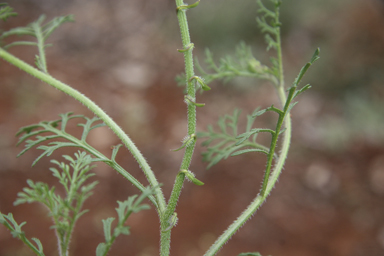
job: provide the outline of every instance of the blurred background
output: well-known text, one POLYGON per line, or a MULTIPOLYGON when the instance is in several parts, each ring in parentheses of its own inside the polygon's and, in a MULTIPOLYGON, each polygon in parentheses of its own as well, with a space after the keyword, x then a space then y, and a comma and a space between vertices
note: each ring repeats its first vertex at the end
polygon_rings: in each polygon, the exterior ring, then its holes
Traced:
MULTIPOLYGON (((288 161, 275 189, 258 212, 224 247, 218 255, 233 256, 245 251, 258 251, 263 255, 286 256, 383 256, 384 249, 384 2, 377 0, 289 0, 281 5, 282 36, 286 81, 291 83, 300 69, 310 58, 317 47, 321 47, 321 58, 308 72, 302 84, 309 82, 314 87, 299 97, 299 104, 292 110, 293 138, 288 161)), ((63 25, 49 40, 54 46, 47 49, 48 70, 53 76, 79 90, 91 98, 119 123, 141 150, 160 181, 168 198, 184 152, 171 152, 186 134, 186 108, 183 102, 183 90, 175 81, 175 76, 183 72, 184 64, 183 56, 176 51, 182 47, 175 10, 175 2, 171 0, 19 0, 7 1, 20 15, 0 24, 3 30, 26 25, 45 13, 48 20, 59 15, 75 14, 76 22, 63 25)), ((22 72, 4 61, 0 61, 0 210, 4 213, 12 212, 17 222, 28 221, 24 228, 28 237, 37 237, 43 242, 46 255, 57 255, 55 238, 51 221, 44 208, 37 204, 12 206, 18 192, 27 185, 25 180, 42 181, 60 187, 48 169, 52 165, 46 157, 31 169, 31 163, 39 154, 39 150, 33 150, 16 159, 23 146, 16 147, 15 135, 20 127, 46 120, 56 120, 59 114, 71 111, 93 117, 92 113, 78 102, 22 72)), ((206 170, 207 164, 200 161, 203 149, 198 142, 191 169, 206 185, 198 187, 186 182, 177 209, 179 222, 172 232, 172 255, 201 256, 214 240, 251 201, 259 190, 266 159, 263 155, 248 154, 228 159, 206 170)), ((252 46, 254 55, 266 64, 274 52, 265 52, 266 45, 255 21, 257 6, 255 0, 202 0, 198 7, 188 11, 191 38, 195 46, 194 53, 203 64, 205 48, 209 47, 217 61, 227 53, 233 55, 235 47, 241 40, 252 46)), ((72 255, 94 255, 96 245, 104 240, 101 219, 115 215, 116 200, 123 200, 139 191, 105 164, 99 164, 95 171, 100 182, 85 208, 91 210, 78 221, 71 245, 72 255)), ((232 113, 235 108, 243 109, 240 124, 243 129, 246 118, 258 105, 264 108, 277 103, 272 86, 258 80, 236 79, 225 84, 219 81, 211 84, 212 90, 198 97, 198 102, 205 102, 207 106, 198 109, 198 131, 205 131, 207 125, 216 123, 219 116, 232 113)), ((131 235, 117 240, 109 255, 130 255, 145 256, 158 255, 159 225, 156 211, 152 209, 130 217, 131 235)), ((26 256, 34 254, 0 225, 0 256, 26 256)), ((112 146, 120 142, 107 128, 99 128, 90 133, 89 142, 108 156, 112 146)), ((122 149, 117 158, 119 163, 142 182, 147 184, 137 164, 127 150, 122 149)), ((13 47, 10 52, 30 63, 34 63, 35 47, 13 47)), ((273 114, 255 123, 257 127, 269 126, 275 119, 273 114)), ((76 150, 68 149, 56 153, 52 156, 60 161, 62 154, 73 154, 76 150)), ((79 129, 73 122, 69 130, 78 134, 79 129)))

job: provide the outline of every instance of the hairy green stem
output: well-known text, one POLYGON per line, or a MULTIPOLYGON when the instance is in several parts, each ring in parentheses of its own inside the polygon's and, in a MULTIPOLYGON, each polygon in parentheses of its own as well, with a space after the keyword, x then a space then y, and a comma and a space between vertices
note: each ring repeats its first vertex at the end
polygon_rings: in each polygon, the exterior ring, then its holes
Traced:
MULTIPOLYGON (((195 81, 191 79, 194 75, 193 60, 192 49, 193 51, 193 44, 191 44, 187 19, 186 12, 190 8, 185 6, 182 0, 176 0, 176 7, 177 16, 180 28, 181 37, 183 46, 183 50, 179 51, 184 54, 187 89, 187 96, 195 101, 196 94, 195 81)), ((170 252, 171 229, 167 230, 169 224, 169 220, 174 213, 181 191, 185 178, 185 174, 178 174, 173 188, 171 194, 166 210, 161 220, 160 256, 168 256, 170 252)), ((187 107, 188 131, 188 135, 191 136, 196 133, 196 106, 193 104, 188 104, 187 107)), ((188 170, 191 162, 195 146, 195 140, 194 140, 186 146, 184 156, 179 170, 188 170)), ((190 7, 195 7, 198 3, 198 1, 195 5, 191 5, 190 7)))
POLYGON ((172 192, 167 206, 167 210, 163 216, 161 220, 161 229, 160 233, 161 237, 161 242, 160 255, 163 256, 168 256, 170 253, 170 247, 171 233, 172 227, 169 226, 173 224, 171 224, 170 221, 171 217, 172 217, 176 207, 182 188, 185 178, 185 174, 179 172, 176 178, 172 192), (169 212, 173 209, 172 213, 170 215, 169 212))
MULTIPOLYGON (((278 121, 276 127, 276 133, 272 137, 270 149, 268 157, 267 165, 264 177, 261 193, 262 196, 265 196, 266 191, 269 180, 273 160, 278 137, 285 118, 287 114, 284 108, 284 114, 279 114, 278 121)), ((285 86, 283 66, 281 41, 280 30, 277 26, 276 40, 277 46, 277 58, 279 65, 278 64, 279 70, 279 84, 277 90, 278 95, 282 106, 289 105, 290 101, 287 105, 287 101, 285 91, 285 86)), ((280 23, 279 18, 279 9, 278 6, 275 10, 276 14, 276 18, 275 23, 278 24, 280 23)), ((287 152, 289 148, 290 141, 288 141, 288 145, 287 152)), ((281 154, 285 153, 282 150, 281 154)), ((290 134, 289 137, 290 139, 290 134)))
MULTIPOLYGON (((266 199, 270 193, 277 181, 280 175, 287 157, 291 139, 291 131, 292 131, 290 114, 288 113, 285 118, 284 124, 286 129, 283 140, 280 154, 272 172, 269 177, 268 182, 262 182, 266 185, 264 194, 260 192, 254 200, 246 209, 228 228, 215 242, 203 256, 212 256, 216 254, 222 247, 236 232, 259 208, 266 199)), ((283 89, 277 91, 280 98, 283 102, 287 100, 283 89)))
POLYGON ((69 86, 47 74, 38 70, 35 68, 0 48, 0 57, 10 63, 16 66, 27 73, 60 90, 77 100, 87 107, 97 116, 117 135, 132 154, 146 176, 151 186, 156 188, 155 196, 157 201, 159 216, 161 216, 165 208, 166 203, 158 182, 153 172, 145 159, 134 143, 131 140, 128 136, 102 109, 87 97, 69 86))
POLYGON ((69 255, 69 245, 71 236, 75 226, 76 221, 78 220, 80 211, 83 205, 83 198, 79 198, 76 200, 78 200, 77 204, 73 212, 72 218, 70 222, 69 226, 66 232, 65 237, 62 237, 62 242, 61 240, 62 245, 61 247, 62 251, 66 254, 61 254, 67 256, 69 255))
MULTIPOLYGON (((292 131, 290 113, 287 112, 290 101, 292 100, 292 94, 290 94, 291 98, 287 99, 285 88, 282 57, 281 39, 280 34, 280 29, 278 26, 276 35, 278 68, 279 68, 279 80, 276 87, 278 96, 282 106, 284 107, 284 113, 280 113, 275 132, 272 136, 270 150, 268 155, 266 171, 265 172, 262 185, 260 192, 247 208, 241 214, 214 243, 205 254, 205 256, 214 256, 222 247, 234 234, 259 208, 268 196, 276 183, 280 175, 287 157, 291 140, 291 133, 292 131), (277 140, 283 124, 286 129, 281 147, 281 151, 272 172, 272 164, 274 157, 277 144, 277 140)), ((279 24, 279 8, 276 8, 276 19, 274 23, 279 24)))

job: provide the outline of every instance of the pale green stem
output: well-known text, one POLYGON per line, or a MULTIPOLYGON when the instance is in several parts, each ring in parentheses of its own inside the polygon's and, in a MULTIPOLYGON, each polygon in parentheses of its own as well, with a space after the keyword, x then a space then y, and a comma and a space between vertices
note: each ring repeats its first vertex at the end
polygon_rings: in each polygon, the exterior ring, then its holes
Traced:
MULTIPOLYGON (((203 256, 214 256, 234 234, 259 208, 267 198, 277 181, 280 175, 287 157, 291 140, 291 134, 292 130, 290 113, 286 112, 288 105, 287 104, 287 97, 285 91, 282 57, 280 30, 278 27, 278 33, 276 33, 277 51, 277 57, 279 64, 279 85, 276 87, 278 96, 282 106, 285 106, 284 111, 285 115, 279 115, 279 119, 276 128, 275 133, 272 137, 270 151, 268 156, 267 165, 261 190, 260 192, 253 201, 215 242, 203 256), (273 158, 277 143, 277 138, 284 122, 285 129, 283 140, 281 147, 281 151, 277 161, 274 166, 272 173, 271 171, 273 158)), ((275 22, 280 23, 277 19, 275 22)), ((279 16, 277 12, 277 17, 279 16)))
POLYGON ((117 135, 132 154, 138 163, 140 167, 146 176, 151 186, 156 188, 156 192, 155 196, 157 201, 159 217, 160 217, 165 209, 166 203, 158 182, 152 170, 141 153, 128 136, 103 110, 87 97, 76 90, 45 73, 40 71, 0 48, 0 57, 29 74, 37 78, 62 91, 80 102, 87 107, 97 116, 117 135))
MULTIPOLYGON (((188 98, 189 97, 194 100, 196 95, 195 81, 190 79, 194 76, 193 59, 192 51, 194 46, 191 44, 186 14, 186 10, 178 9, 177 13, 182 41, 185 64, 185 68, 188 98)), ((171 229, 168 229, 169 225, 169 220, 174 213, 181 191, 185 178, 185 174, 178 175, 176 177, 174 186, 165 212, 161 220, 161 229, 160 233, 161 237, 160 256, 168 256, 170 253, 170 249, 171 229)), ((188 134, 190 136, 196 133, 196 106, 192 104, 187 104, 188 134)), ((184 156, 181 165, 180 170, 188 170, 190 165, 195 145, 195 140, 186 146, 184 156)), ((184 4, 182 0, 176 0, 177 9, 184 4)))
MULTIPOLYGON (((271 172, 272 164, 279 135, 284 120, 287 114, 283 115, 279 115, 279 117, 276 128, 276 132, 272 137, 270 149, 268 157, 267 165, 262 186, 261 195, 264 196, 266 192, 268 181, 269 183, 269 177, 271 172)), ((285 91, 285 85, 283 67, 282 54, 281 39, 280 32, 280 28, 276 28, 277 30, 276 37, 277 49, 277 57, 279 65, 279 84, 277 88, 277 92, 282 106, 285 107, 287 101, 285 91)), ((278 24, 280 23, 278 18, 279 16, 279 8, 276 8, 276 18, 275 23, 278 24)), ((289 140, 288 147, 289 147, 290 142, 289 140)))
MULTIPOLYGON (((288 113, 285 118, 285 122, 284 122, 286 130, 285 130, 280 154, 272 172, 268 180, 265 191, 264 196, 260 192, 254 200, 246 209, 228 228, 215 242, 211 247, 204 255, 207 256, 212 256, 216 254, 222 247, 234 234, 259 208, 267 198, 277 181, 280 175, 287 157, 291 139, 291 129, 292 131, 290 114, 288 113)), ((283 90, 278 90, 279 92, 281 91, 284 93, 279 93, 280 99, 285 101, 286 97, 283 90)))

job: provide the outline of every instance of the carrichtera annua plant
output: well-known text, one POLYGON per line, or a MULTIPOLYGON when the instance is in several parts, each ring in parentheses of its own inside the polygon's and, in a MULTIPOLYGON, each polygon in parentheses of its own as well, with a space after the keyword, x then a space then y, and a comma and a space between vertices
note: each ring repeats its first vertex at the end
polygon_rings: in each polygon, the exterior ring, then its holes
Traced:
MULTIPOLYGON (((170 198, 166 201, 156 176, 156 171, 150 167, 144 157, 126 133, 97 105, 90 99, 72 87, 56 79, 49 74, 44 50, 49 46, 46 42, 51 33, 63 24, 73 20, 72 15, 57 17, 46 23, 44 15, 25 27, 18 27, 2 33, 0 40, 13 35, 28 35, 34 37, 36 41, 18 41, 0 47, 0 58, 42 81, 62 91, 80 102, 97 115, 93 119, 70 113, 61 114, 58 120, 42 122, 24 127, 18 133, 19 143, 25 143, 25 147, 19 155, 34 147, 42 151, 41 155, 34 161, 33 165, 43 157, 48 157, 55 151, 63 147, 76 147, 80 150, 73 157, 64 155, 65 162, 51 161, 59 168, 50 168, 51 172, 65 189, 66 194, 64 198, 55 193, 55 188, 41 182, 26 181, 29 186, 19 193, 15 204, 38 202, 46 206, 54 222, 53 226, 57 235, 59 255, 69 255, 70 240, 76 221, 87 211, 82 209, 83 203, 91 194, 97 182, 87 182, 92 175, 91 170, 96 162, 104 162, 119 173, 141 191, 141 196, 131 196, 125 202, 118 202, 116 223, 113 217, 103 220, 105 241, 100 243, 96 250, 96 256, 107 255, 116 238, 121 234, 129 235, 129 227, 124 224, 131 214, 150 208, 142 201, 147 197, 157 211, 160 223, 160 256, 170 256, 171 233, 178 220, 176 208, 185 178, 199 186, 204 185, 189 169, 197 138, 205 138, 203 144, 207 149, 202 159, 209 162, 208 168, 225 158, 246 153, 262 153, 268 156, 261 189, 254 199, 235 221, 220 235, 204 255, 214 256, 235 233, 256 211, 267 198, 279 177, 287 157, 291 138, 291 121, 290 112, 297 102, 294 101, 298 95, 310 88, 309 84, 299 88, 299 84, 307 70, 319 57, 319 49, 317 49, 311 59, 301 70, 290 86, 285 86, 279 16, 280 0, 257 0, 259 15, 257 22, 267 41, 267 49, 273 49, 276 53, 269 64, 263 64, 254 57, 249 47, 242 43, 236 49, 236 59, 228 57, 221 59, 219 66, 214 62, 210 50, 206 51, 206 63, 211 71, 206 73, 197 61, 196 66, 202 76, 195 75, 193 52, 195 45, 191 42, 186 14, 188 10, 198 6, 200 0, 192 4, 186 4, 181 0, 176 0, 176 13, 181 32, 182 46, 178 51, 185 57, 185 74, 181 77, 186 89, 184 100, 187 106, 187 115, 188 129, 180 147, 174 150, 183 150, 184 154, 176 176, 170 198), (207 84, 214 80, 229 80, 239 76, 245 76, 268 81, 273 85, 280 101, 265 108, 258 108, 247 117, 246 131, 240 134, 237 127, 240 110, 234 110, 233 114, 222 117, 218 120, 219 132, 209 125, 207 132, 196 132, 196 107, 203 107, 205 103, 197 103, 196 90, 206 91, 211 89, 207 84), (106 156, 86 142, 90 131, 102 126, 108 126, 120 139, 122 144, 114 146, 110 157, 106 156), (146 187, 115 161, 119 148, 124 145, 131 152, 150 184, 146 187), (37 46, 38 53, 35 58, 35 67, 12 55, 6 50, 16 46, 37 46), (268 111, 276 113, 277 117, 276 126, 269 128, 253 128, 256 118, 268 111), (66 129, 68 122, 76 122, 84 129, 80 138, 70 135, 66 129), (256 139, 259 133, 270 133, 271 140, 269 145, 259 144, 256 139)), ((28 239, 22 230, 23 223, 16 222, 11 213, 7 214, 0 213, 0 222, 31 249, 37 255, 44 255, 43 246, 37 238, 28 239)), ((12 8, 3 3, 0 7, 0 18, 4 20, 16 15, 12 8)), ((261 256, 258 252, 240 253, 239 256, 261 256)))

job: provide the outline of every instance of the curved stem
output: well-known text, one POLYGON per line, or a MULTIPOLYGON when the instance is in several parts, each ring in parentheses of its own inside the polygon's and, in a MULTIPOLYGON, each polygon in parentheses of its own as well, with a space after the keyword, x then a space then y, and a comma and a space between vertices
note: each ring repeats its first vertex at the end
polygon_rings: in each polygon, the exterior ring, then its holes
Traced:
MULTIPOLYGON (((285 125, 286 131, 284 132, 284 136, 281 149, 281 152, 272 172, 267 182, 264 194, 260 193, 257 196, 246 209, 228 228, 215 242, 203 256, 212 256, 216 254, 222 247, 233 235, 252 215, 256 212, 266 199, 270 193, 277 181, 280 175, 287 157, 291 139, 291 133, 292 129, 291 124, 291 119, 289 114, 287 114, 285 120, 285 125)), ((280 99, 284 100, 286 97, 283 90, 278 90, 284 93, 279 93, 280 99), (282 99, 282 94, 284 96, 282 99)))
MULTIPOLYGON (((111 167, 129 181, 142 192, 144 192, 146 188, 143 184, 134 177, 121 166, 117 162, 110 159, 84 141, 80 140, 77 138, 65 132, 55 129, 51 129, 50 125, 45 125, 44 127, 47 131, 58 134, 60 138, 63 138, 69 141, 74 143, 73 145, 81 148, 87 151, 101 161, 105 163, 111 167)), ((158 210, 159 208, 157 201, 153 195, 149 195, 148 198, 154 205, 158 210)))
MULTIPOLYGON (((277 88, 277 93, 282 106, 284 106, 284 113, 279 114, 279 118, 276 127, 276 132, 272 137, 270 149, 268 157, 267 165, 265 173, 262 187, 261 194, 264 198, 267 188, 269 181, 272 165, 273 160, 278 138, 284 121, 287 117, 289 120, 289 127, 291 123, 289 113, 287 113, 287 108, 290 103, 291 97, 287 103, 287 98, 285 92, 285 86, 283 66, 281 41, 280 30, 277 26, 276 38, 277 48, 276 46, 278 63, 279 75, 279 84, 277 88)), ((281 168, 285 161, 286 155, 287 155, 290 143, 291 132, 289 129, 289 141, 283 140, 288 143, 286 148, 287 152, 282 151, 280 154, 285 154, 284 162, 282 164, 281 168)), ((275 22, 278 24, 279 22, 279 8, 276 8, 276 18, 275 22)), ((286 134, 288 134, 287 119, 286 122, 286 130, 287 128, 286 134)), ((281 161, 281 155, 278 160, 281 161)), ((284 149, 284 146, 281 147, 284 149)))
POLYGON ((149 182, 152 187, 157 187, 155 196, 157 201, 159 215, 161 215, 165 208, 166 203, 158 182, 153 172, 143 156, 136 146, 118 125, 97 105, 87 97, 69 86, 47 74, 38 70, 35 68, 0 48, 0 57, 29 74, 37 78, 62 91, 80 102, 87 107, 97 116, 117 135, 132 154, 135 159, 146 176, 149 182))
MULTIPOLYGON (((268 156, 267 165, 262 186, 260 192, 252 202, 215 242, 203 256, 214 256, 222 247, 234 234, 259 208, 268 196, 276 183, 280 175, 287 157, 291 140, 291 134, 292 130, 290 113, 288 111, 288 107, 292 98, 292 93, 288 99, 285 92, 285 86, 283 69, 282 54, 280 31, 280 28, 277 28, 276 37, 276 46, 279 73, 278 71, 278 84, 276 87, 278 96, 282 106, 284 106, 284 110, 283 113, 279 113, 279 118, 276 127, 275 133, 272 137, 270 149, 268 156), (284 125, 286 129, 281 147, 281 151, 272 171, 272 164, 279 134, 283 125, 284 125)), ((279 9, 276 7, 276 18, 275 23, 278 24, 280 23, 278 19, 279 15, 279 9)))

